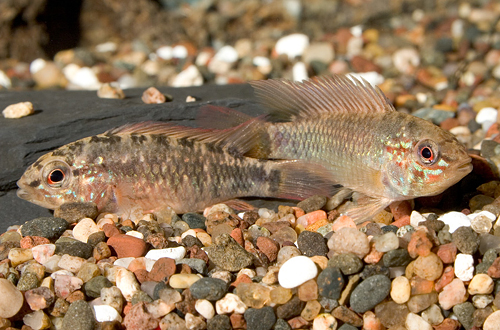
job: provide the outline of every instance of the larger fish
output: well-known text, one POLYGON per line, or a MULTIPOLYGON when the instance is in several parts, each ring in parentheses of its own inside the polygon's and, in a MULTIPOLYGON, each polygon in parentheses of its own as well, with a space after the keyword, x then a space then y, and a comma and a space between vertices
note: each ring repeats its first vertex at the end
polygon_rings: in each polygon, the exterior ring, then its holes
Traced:
POLYGON ((272 162, 242 157, 246 143, 230 136, 232 132, 212 134, 208 131, 178 127, 160 123, 140 123, 113 130, 106 133, 82 139, 64 146, 41 157, 27 169, 18 182, 18 196, 46 208, 54 209, 66 202, 95 202, 101 212, 114 212, 134 219, 145 213, 156 213, 169 206, 178 213, 198 211, 212 204, 246 196, 273 197, 299 199, 315 194, 324 194, 328 185, 314 166, 306 165, 296 161, 272 162), (230 143, 220 142, 224 139, 234 141, 230 143))
MULTIPOLYGON (((349 213, 358 222, 371 217, 394 201, 412 199, 418 197, 438 194, 459 181, 472 170, 471 159, 464 148, 453 135, 427 121, 395 110, 380 89, 352 77, 336 75, 329 77, 318 77, 302 82, 292 82, 284 80, 255 81, 251 83, 260 102, 271 111, 270 116, 283 122, 257 122, 253 119, 246 124, 254 129, 243 133, 255 144, 246 155, 264 159, 299 159, 322 165, 329 171, 331 180, 343 186, 346 190, 361 193, 363 202, 360 206, 349 213)), ((243 115, 234 115, 226 111, 227 120, 221 121, 241 123, 249 119, 243 115)))

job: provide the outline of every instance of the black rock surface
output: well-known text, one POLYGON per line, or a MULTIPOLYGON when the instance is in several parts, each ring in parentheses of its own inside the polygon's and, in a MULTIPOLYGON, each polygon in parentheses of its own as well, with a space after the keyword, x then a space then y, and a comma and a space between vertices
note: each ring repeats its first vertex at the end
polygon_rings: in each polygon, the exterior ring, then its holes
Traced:
POLYGON ((173 95, 173 101, 161 104, 144 104, 141 99, 144 88, 130 89, 125 91, 126 99, 99 99, 95 91, 24 91, 20 92, 0 91, 0 110, 14 103, 29 101, 33 103, 36 114, 18 119, 7 119, 0 115, 0 233, 12 224, 20 224, 41 216, 51 216, 50 211, 16 197, 16 182, 31 163, 44 154, 70 142, 105 131, 124 124, 151 120, 156 121, 171 121, 182 125, 195 126, 195 119, 201 107, 208 104, 233 108, 249 114, 261 114, 262 110, 253 99, 253 89, 247 84, 218 86, 213 85, 185 88, 159 88, 160 92, 173 95), (186 96, 194 96, 198 101, 187 103, 186 96))

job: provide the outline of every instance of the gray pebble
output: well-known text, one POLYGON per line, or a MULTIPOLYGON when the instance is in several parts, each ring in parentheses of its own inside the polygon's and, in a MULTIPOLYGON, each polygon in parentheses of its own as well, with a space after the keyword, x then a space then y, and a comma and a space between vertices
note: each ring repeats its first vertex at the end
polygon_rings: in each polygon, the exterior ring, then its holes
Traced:
POLYGON ((21 229, 22 236, 39 236, 44 237, 50 239, 55 239, 60 237, 69 226, 69 223, 65 220, 61 218, 47 217, 40 217, 24 223, 21 229))
POLYGON ((195 270, 199 273, 202 274, 206 274, 207 272, 207 265, 205 261, 201 259, 195 258, 184 258, 177 261, 176 264, 185 264, 189 266, 190 268, 195 270))
POLYGON ((189 228, 193 229, 197 229, 197 228, 201 229, 206 230, 206 226, 205 223, 206 219, 203 215, 196 213, 186 213, 182 215, 182 220, 186 222, 189 226, 189 228))
POLYGON ((474 254, 477 250, 479 246, 479 239, 477 234, 470 227, 466 227, 462 226, 455 230, 452 235, 453 242, 456 246, 459 251, 466 254, 474 254))
POLYGON ((56 254, 68 254, 72 256, 75 256, 87 259, 91 257, 93 253, 93 247, 89 244, 67 237, 61 237, 55 242, 56 248, 56 254))
POLYGON ((63 204, 54 211, 54 216, 64 219, 69 223, 75 223, 79 222, 82 218, 88 218, 95 219, 98 214, 98 209, 96 204, 92 202, 80 203, 82 202, 75 202, 71 203, 67 203, 63 204))
POLYGON ((309 257, 316 256, 324 256, 328 253, 329 249, 323 236, 317 232, 307 231, 302 231, 299 235, 297 239, 297 244, 299 249, 304 255, 309 257))
POLYGON ((274 330, 291 330, 291 328, 289 324, 283 319, 277 319, 277 320, 274 326, 274 330))
POLYGON ((88 296, 92 298, 97 298, 101 296, 101 289, 105 287, 108 288, 114 285, 104 276, 100 275, 93 278, 84 284, 83 289, 84 293, 88 296))
POLYGON ((473 316, 475 309, 472 303, 470 302, 463 302, 465 303, 458 304, 454 306, 453 307, 453 312, 456 316, 464 328, 468 330, 472 328, 474 323, 473 316))
POLYGON ((344 275, 351 275, 360 272, 363 267, 363 261, 356 255, 352 253, 346 253, 334 256, 328 261, 327 267, 337 267, 341 270, 344 275))
POLYGON ((384 254, 382 259, 384 267, 397 267, 404 266, 408 265, 411 261, 412 260, 407 250, 405 249, 398 249, 394 250, 391 250, 384 254))
POLYGON ((332 299, 339 299, 343 288, 344 288, 345 282, 343 275, 339 268, 335 267, 326 267, 319 275, 317 279, 318 290, 320 295, 327 298, 332 299))
POLYGON ((17 289, 21 291, 25 291, 33 289, 39 287, 39 280, 36 274, 35 274, 31 272, 23 272, 17 284, 17 289))
POLYGON ((353 291, 350 298, 350 305, 353 310, 358 313, 363 313, 371 309, 386 298, 389 295, 391 287, 391 283, 390 279, 386 276, 382 275, 375 275, 370 277, 369 277, 358 285, 353 291))
POLYGON ((294 317, 300 315, 300 314, 305 306, 306 303, 302 301, 297 297, 299 296, 293 296, 288 302, 282 305, 277 307, 276 312, 278 318, 284 319, 286 320, 294 317))
POLYGON ((276 322, 276 316, 272 307, 268 306, 258 309, 250 308, 245 311, 244 316, 247 326, 247 330, 270 330, 276 322))
POLYGON ((205 299, 211 301, 216 301, 222 298, 228 290, 228 286, 226 282, 220 279, 216 278, 205 277, 197 281, 190 286, 191 295, 196 299, 205 299))
POLYGON ((134 293, 131 299, 132 306, 133 305, 143 302, 149 303, 153 302, 153 299, 145 292, 141 290, 139 290, 134 293))
POLYGON ((221 234, 215 238, 214 244, 206 248, 206 251, 210 260, 217 266, 225 270, 233 272, 241 270, 243 268, 247 267, 253 263, 253 255, 240 246, 229 234, 221 234))
POLYGON ((207 330, 232 330, 232 326, 230 320, 230 318, 226 315, 217 314, 212 318, 207 321, 207 330))
POLYGON ((298 203, 297 206, 303 210, 307 213, 318 210, 324 207, 326 203, 327 199, 325 196, 320 196, 316 195, 308 198, 298 203))
POLYGON ((77 300, 70 305, 63 319, 62 324, 62 329, 81 330, 93 330, 96 323, 92 308, 88 303, 83 300, 77 300))

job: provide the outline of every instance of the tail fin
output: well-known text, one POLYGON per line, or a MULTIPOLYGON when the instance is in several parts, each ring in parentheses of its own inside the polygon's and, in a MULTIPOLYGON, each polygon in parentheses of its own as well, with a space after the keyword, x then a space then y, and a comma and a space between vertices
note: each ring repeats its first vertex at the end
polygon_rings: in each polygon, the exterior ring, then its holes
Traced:
POLYGON ((275 197, 280 198, 300 200, 316 195, 331 197, 341 188, 333 181, 329 171, 323 166, 303 161, 293 160, 295 161, 282 161, 275 163, 276 169, 281 170, 281 175, 277 193, 275 197))

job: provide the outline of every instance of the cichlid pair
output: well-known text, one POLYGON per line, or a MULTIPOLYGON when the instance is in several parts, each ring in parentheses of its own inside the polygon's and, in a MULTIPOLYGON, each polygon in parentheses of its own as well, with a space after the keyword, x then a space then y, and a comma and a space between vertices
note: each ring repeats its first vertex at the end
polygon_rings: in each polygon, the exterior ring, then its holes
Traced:
POLYGON ((338 76, 320 77, 301 82, 279 80, 257 81, 251 83, 261 103, 271 111, 269 117, 279 121, 266 121, 262 118, 251 118, 233 111, 220 109, 218 118, 205 116, 203 125, 212 129, 193 129, 176 127, 160 123, 144 123, 127 126, 71 143, 43 156, 29 167, 18 183, 18 196, 39 205, 53 209, 65 202, 80 201, 95 201, 100 210, 128 214, 155 211, 169 205, 177 212, 198 211, 211 204, 244 196, 291 198, 301 199, 314 194, 331 194, 335 185, 342 185, 345 191, 354 191, 365 197, 363 203, 349 214, 358 222, 369 218, 394 201, 438 194, 459 181, 472 170, 471 159, 464 148, 453 135, 425 120, 396 111, 379 89, 352 77, 338 76), (233 127, 217 128, 222 121, 233 127))

